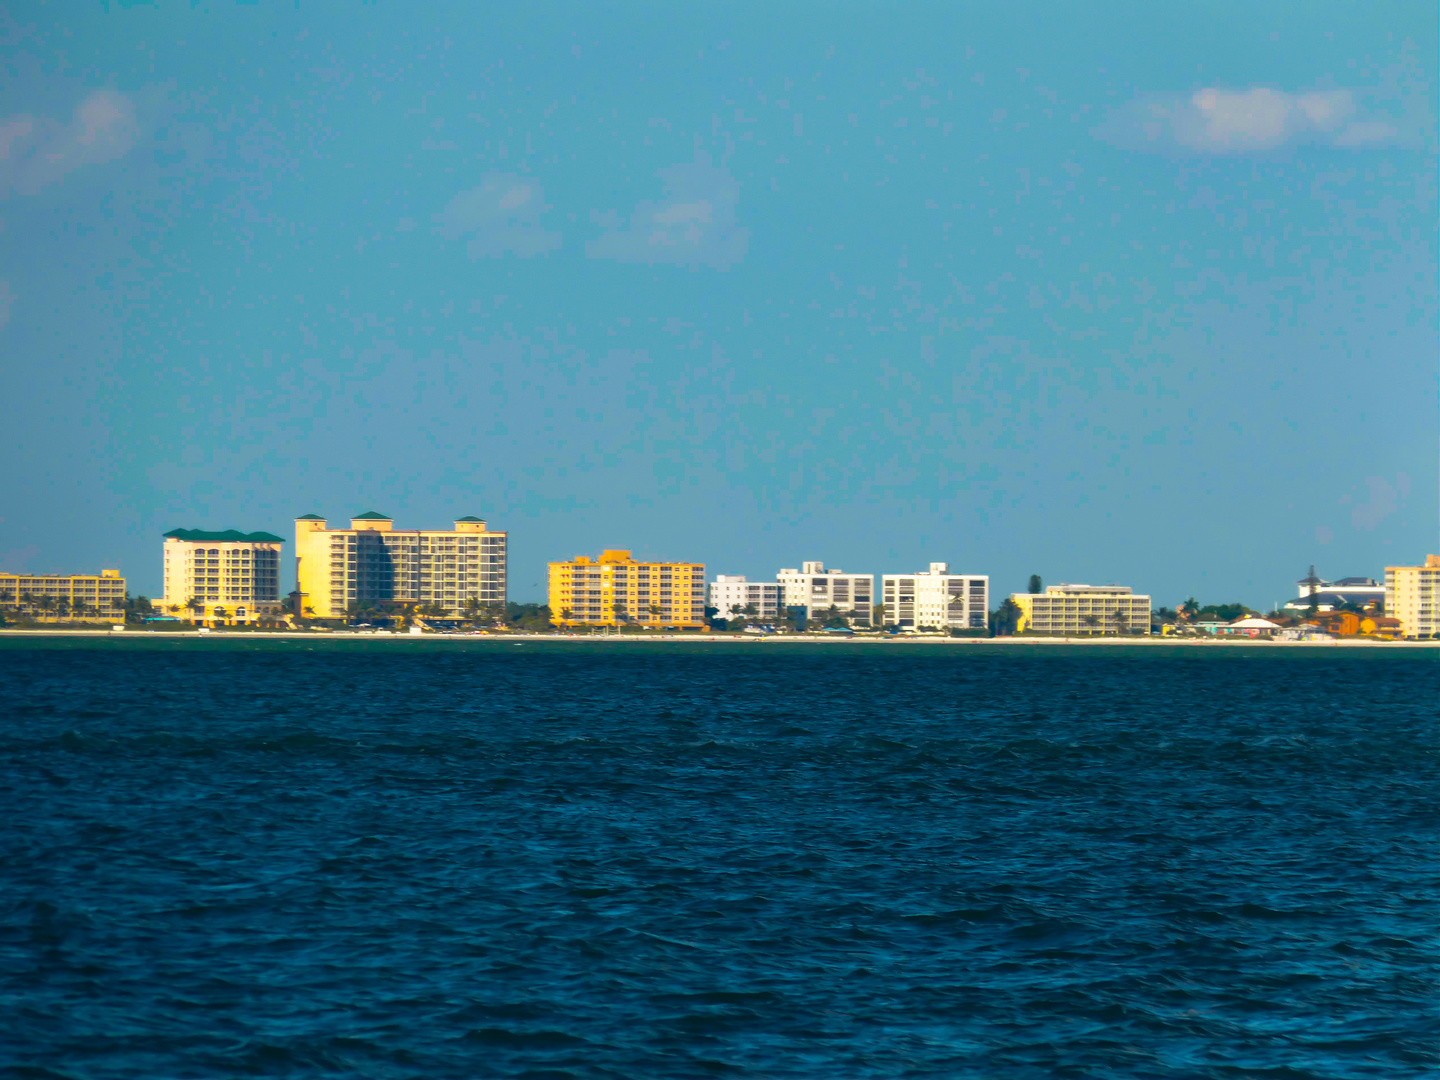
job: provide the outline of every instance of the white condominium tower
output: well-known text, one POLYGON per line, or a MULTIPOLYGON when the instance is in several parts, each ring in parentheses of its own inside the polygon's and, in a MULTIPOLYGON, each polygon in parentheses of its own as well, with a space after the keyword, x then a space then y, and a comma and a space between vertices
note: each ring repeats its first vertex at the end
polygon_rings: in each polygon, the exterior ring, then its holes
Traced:
POLYGON ((215 531, 176 529, 164 534, 163 556, 164 608, 183 619, 217 624, 247 623, 279 614, 279 572, 282 537, 264 532, 242 533, 235 530, 215 531))
POLYGON ((364 601, 438 605, 452 615, 459 615, 473 598, 477 603, 503 604, 506 599, 507 533, 487 530, 486 522, 477 517, 456 518, 453 530, 394 530, 392 518, 372 511, 351 519, 349 529, 329 529, 325 519, 311 513, 296 519, 297 580, 305 617, 342 618, 364 601))
POLYGON ((709 606, 717 611, 719 618, 729 619, 743 616, 768 621, 776 620, 784 614, 780 599, 781 587, 778 583, 749 582, 744 575, 718 575, 709 585, 709 606))
POLYGON ((870 626, 872 616, 873 574, 846 574, 838 569, 826 569, 821 561, 803 562, 801 569, 781 569, 776 578, 782 590, 782 602, 786 608, 803 607, 807 619, 824 619, 833 606, 839 615, 855 625, 870 626))
POLYGON ((883 576, 883 601, 885 609, 885 623, 905 630, 929 628, 937 630, 960 629, 986 629, 988 616, 988 575, 952 574, 946 562, 931 562, 928 570, 911 574, 887 574, 883 576))

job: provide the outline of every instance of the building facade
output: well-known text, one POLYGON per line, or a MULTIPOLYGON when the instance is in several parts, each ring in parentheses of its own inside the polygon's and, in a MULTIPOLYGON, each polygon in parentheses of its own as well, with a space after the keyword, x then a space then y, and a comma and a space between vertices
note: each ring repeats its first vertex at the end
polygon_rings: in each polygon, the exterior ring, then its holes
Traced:
POLYGON ((786 609, 803 608, 806 619, 824 619, 832 608, 851 625, 870 626, 872 619, 872 606, 874 595, 874 575, 846 574, 840 569, 826 569, 821 561, 803 562, 801 569, 781 569, 777 575, 777 581, 781 588, 781 601, 786 609))
POLYGON ((548 601, 552 622, 564 627, 637 625, 650 628, 702 629, 705 625, 704 614, 706 590, 703 564, 641 561, 633 559, 629 550, 606 550, 596 559, 581 555, 568 562, 549 563, 548 601))
POLYGON ((90 615, 113 619, 123 618, 126 593, 126 581, 116 569, 105 569, 98 575, 37 575, 0 573, 0 606, 18 614, 40 618, 83 617, 90 615))
POLYGON ((1047 588, 1043 594, 1017 593, 1009 597, 1021 610, 1016 632, 1028 630, 1058 636, 1082 636, 1117 632, 1123 634, 1149 634, 1151 621, 1151 596, 1133 593, 1129 587, 1110 585, 1061 584, 1047 588))
POLYGON ((330 529, 323 517, 311 513, 296 519, 297 589, 305 618, 342 618, 367 602, 443 608, 449 616, 459 616, 474 603, 503 606, 507 598, 508 533, 489 530, 485 521, 472 515, 454 520, 454 530, 395 530, 391 518, 373 511, 352 518, 348 529, 330 529))
POLYGON ((744 575, 717 575, 708 588, 708 606, 716 610, 718 617, 726 619, 744 617, 766 622, 772 622, 782 617, 784 613, 781 603, 781 587, 779 583, 749 582, 744 575))
POLYGON ((216 531, 176 529, 164 534, 163 555, 163 607, 168 613, 191 621, 212 624, 249 623, 278 616, 280 608, 279 578, 282 538, 266 532, 242 533, 236 530, 216 531))
POLYGON ((1440 635, 1440 555, 1427 555, 1423 566, 1401 566, 1385 567, 1385 596, 1386 614, 1399 620, 1402 634, 1406 639, 1433 639, 1440 635))
POLYGON ((947 563, 931 562, 927 571, 910 574, 885 574, 882 579, 885 624, 905 630, 928 628, 939 630, 962 629, 986 629, 988 617, 988 575, 951 574, 947 563))

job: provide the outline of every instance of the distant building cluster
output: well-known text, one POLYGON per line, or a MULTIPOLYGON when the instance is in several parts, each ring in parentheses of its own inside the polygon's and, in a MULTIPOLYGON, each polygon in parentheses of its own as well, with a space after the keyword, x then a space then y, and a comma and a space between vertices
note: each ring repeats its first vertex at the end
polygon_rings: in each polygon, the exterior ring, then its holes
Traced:
POLYGON ((745 575, 719 574, 707 581, 704 563, 637 558, 621 548, 549 563, 546 607, 508 603, 508 535, 475 516, 455 518, 450 529, 396 529, 393 518, 370 510, 335 528, 314 512, 295 518, 295 588, 284 591, 280 535, 176 528, 162 535, 162 596, 132 611, 124 576, 109 568, 96 575, 29 575, 0 572, 0 613, 44 621, 139 618, 204 625, 280 625, 312 620, 448 621, 504 618, 515 607, 527 626, 613 630, 746 629, 759 634, 789 627, 848 633, 859 631, 958 634, 995 632, 1071 637, 1184 632, 1228 637, 1303 638, 1363 635, 1378 638, 1434 639, 1440 636, 1440 556, 1428 555, 1422 565, 1386 567, 1384 583, 1364 576, 1324 580, 1314 570, 1297 582, 1297 595, 1266 618, 1238 604, 1153 609, 1151 596, 1122 585, 1057 584, 1045 588, 1032 576, 1029 591, 1012 593, 992 611, 989 575, 952 571, 947 562, 931 562, 924 571, 849 573, 816 560, 777 570, 774 581, 751 581, 745 575))

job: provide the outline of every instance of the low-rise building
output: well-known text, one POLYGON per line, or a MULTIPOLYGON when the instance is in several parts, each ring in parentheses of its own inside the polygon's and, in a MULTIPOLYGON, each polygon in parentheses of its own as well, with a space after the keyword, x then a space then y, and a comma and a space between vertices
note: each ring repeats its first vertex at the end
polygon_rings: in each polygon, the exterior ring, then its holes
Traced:
POLYGON ((116 619, 124 615, 127 582, 116 569, 104 569, 98 574, 48 575, 0 573, 0 606, 20 615, 41 618, 83 618, 89 615, 116 619))
POLYGON ((1048 587, 1043 594, 1013 593, 1010 598, 1020 609, 1017 632, 1030 631, 1058 636, 1083 636, 1109 633, 1132 634, 1148 634, 1151 620, 1151 596, 1133 593, 1129 587, 1114 585, 1062 584, 1048 587))
POLYGON ((163 555, 163 609, 191 622, 212 624, 249 623, 278 616, 280 608, 279 574, 282 537, 266 532, 242 533, 236 530, 214 531, 177 528, 164 534, 163 555))
POLYGON ((1387 615, 1399 619, 1404 637, 1408 639, 1433 639, 1440 635, 1440 555, 1427 555, 1423 566, 1392 566, 1386 568, 1385 601, 1387 615))
POLYGON ((708 588, 708 606, 716 611, 719 617, 727 619, 743 617, 772 623, 784 614, 780 603, 781 589, 779 583, 751 582, 743 575, 717 575, 708 588))
POLYGON ((1252 616, 1239 619, 1227 624, 1219 633, 1225 636, 1235 636, 1257 638, 1271 638, 1281 629, 1280 625, 1272 621, 1259 617, 1252 616))
POLYGON ((826 570, 822 561, 807 561, 798 569, 781 569, 777 575, 777 581, 781 588, 781 600, 786 609, 802 608, 807 620, 825 619, 832 611, 852 625, 867 626, 871 625, 874 593, 874 576, 866 574, 847 574, 838 568, 826 570))
POLYGON ((596 560, 586 556, 549 564, 548 601, 552 621, 561 626, 608 626, 637 625, 648 628, 703 629, 706 589, 703 563, 645 561, 633 559, 629 550, 605 550, 596 560))
POLYGON ((489 529, 485 520, 471 515, 454 520, 452 530, 395 530, 393 519, 373 511, 350 518, 350 528, 328 528, 326 519, 312 513, 296 518, 297 587, 305 617, 340 618, 371 602, 437 609, 455 617, 477 604, 503 607, 507 594, 508 533, 489 529))
POLYGON ((931 562, 928 570, 909 574, 886 574, 881 577, 885 624, 904 630, 921 629, 983 629, 987 626, 988 606, 988 575, 952 574, 946 562, 931 562))

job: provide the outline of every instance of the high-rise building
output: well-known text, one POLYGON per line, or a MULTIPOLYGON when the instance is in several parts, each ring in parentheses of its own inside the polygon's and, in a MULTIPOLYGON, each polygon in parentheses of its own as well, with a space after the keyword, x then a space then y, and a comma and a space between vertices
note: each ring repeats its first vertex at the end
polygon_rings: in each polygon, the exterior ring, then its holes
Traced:
POLYGON ((549 563, 548 601, 551 619, 559 626, 615 626, 630 624, 653 628, 703 629, 706 592, 703 564, 642 561, 633 559, 629 550, 606 550, 596 559, 581 555, 568 562, 549 563))
POLYGON ((352 518, 348 529, 329 529, 323 517, 309 513, 296 519, 297 587, 304 617, 337 618, 351 613, 361 602, 390 602, 406 605, 438 605, 451 615, 461 614, 471 602, 503 606, 507 595, 507 532, 489 530, 485 521, 472 515, 454 520, 454 530, 395 530, 391 518, 373 511, 352 518))
POLYGON ((783 608, 780 602, 781 586, 777 583, 749 582, 744 575, 718 575, 708 586, 708 606, 716 610, 718 617, 726 619, 744 617, 765 621, 773 621, 783 616, 783 608))
POLYGON ((191 621, 216 624, 253 622, 279 614, 279 572, 282 537, 266 532, 242 533, 236 530, 218 531, 175 529, 164 534, 163 557, 164 607, 168 612, 191 621))
POLYGON ((1039 633, 1061 636, 1082 636, 1115 632, 1122 634, 1146 634, 1150 632, 1151 596, 1132 593, 1130 587, 1111 585, 1060 584, 1047 588, 1043 594, 1017 593, 1009 597, 1021 611, 1017 631, 1032 630, 1039 633))
POLYGON ((1403 637, 1413 639, 1432 639, 1440 635, 1440 555, 1427 555, 1423 566, 1399 566, 1385 567, 1385 596, 1386 614, 1399 620, 1403 637))
POLYGON ((116 569, 105 569, 98 575, 39 575, 0 573, 0 605, 17 613, 45 618, 58 617, 63 613, 73 618, 92 614, 98 617, 123 618, 127 582, 116 569))
POLYGON ((807 619, 822 619, 828 616, 831 609, 853 625, 870 626, 872 619, 873 575, 846 574, 840 569, 826 569, 822 561, 807 561, 798 569, 781 569, 776 576, 781 587, 783 604, 787 609, 802 607, 807 619))
POLYGON ((931 562, 928 570, 911 574, 885 574, 882 579, 885 623, 904 630, 927 628, 938 630, 959 629, 985 629, 988 616, 988 575, 952 574, 946 562, 931 562))

